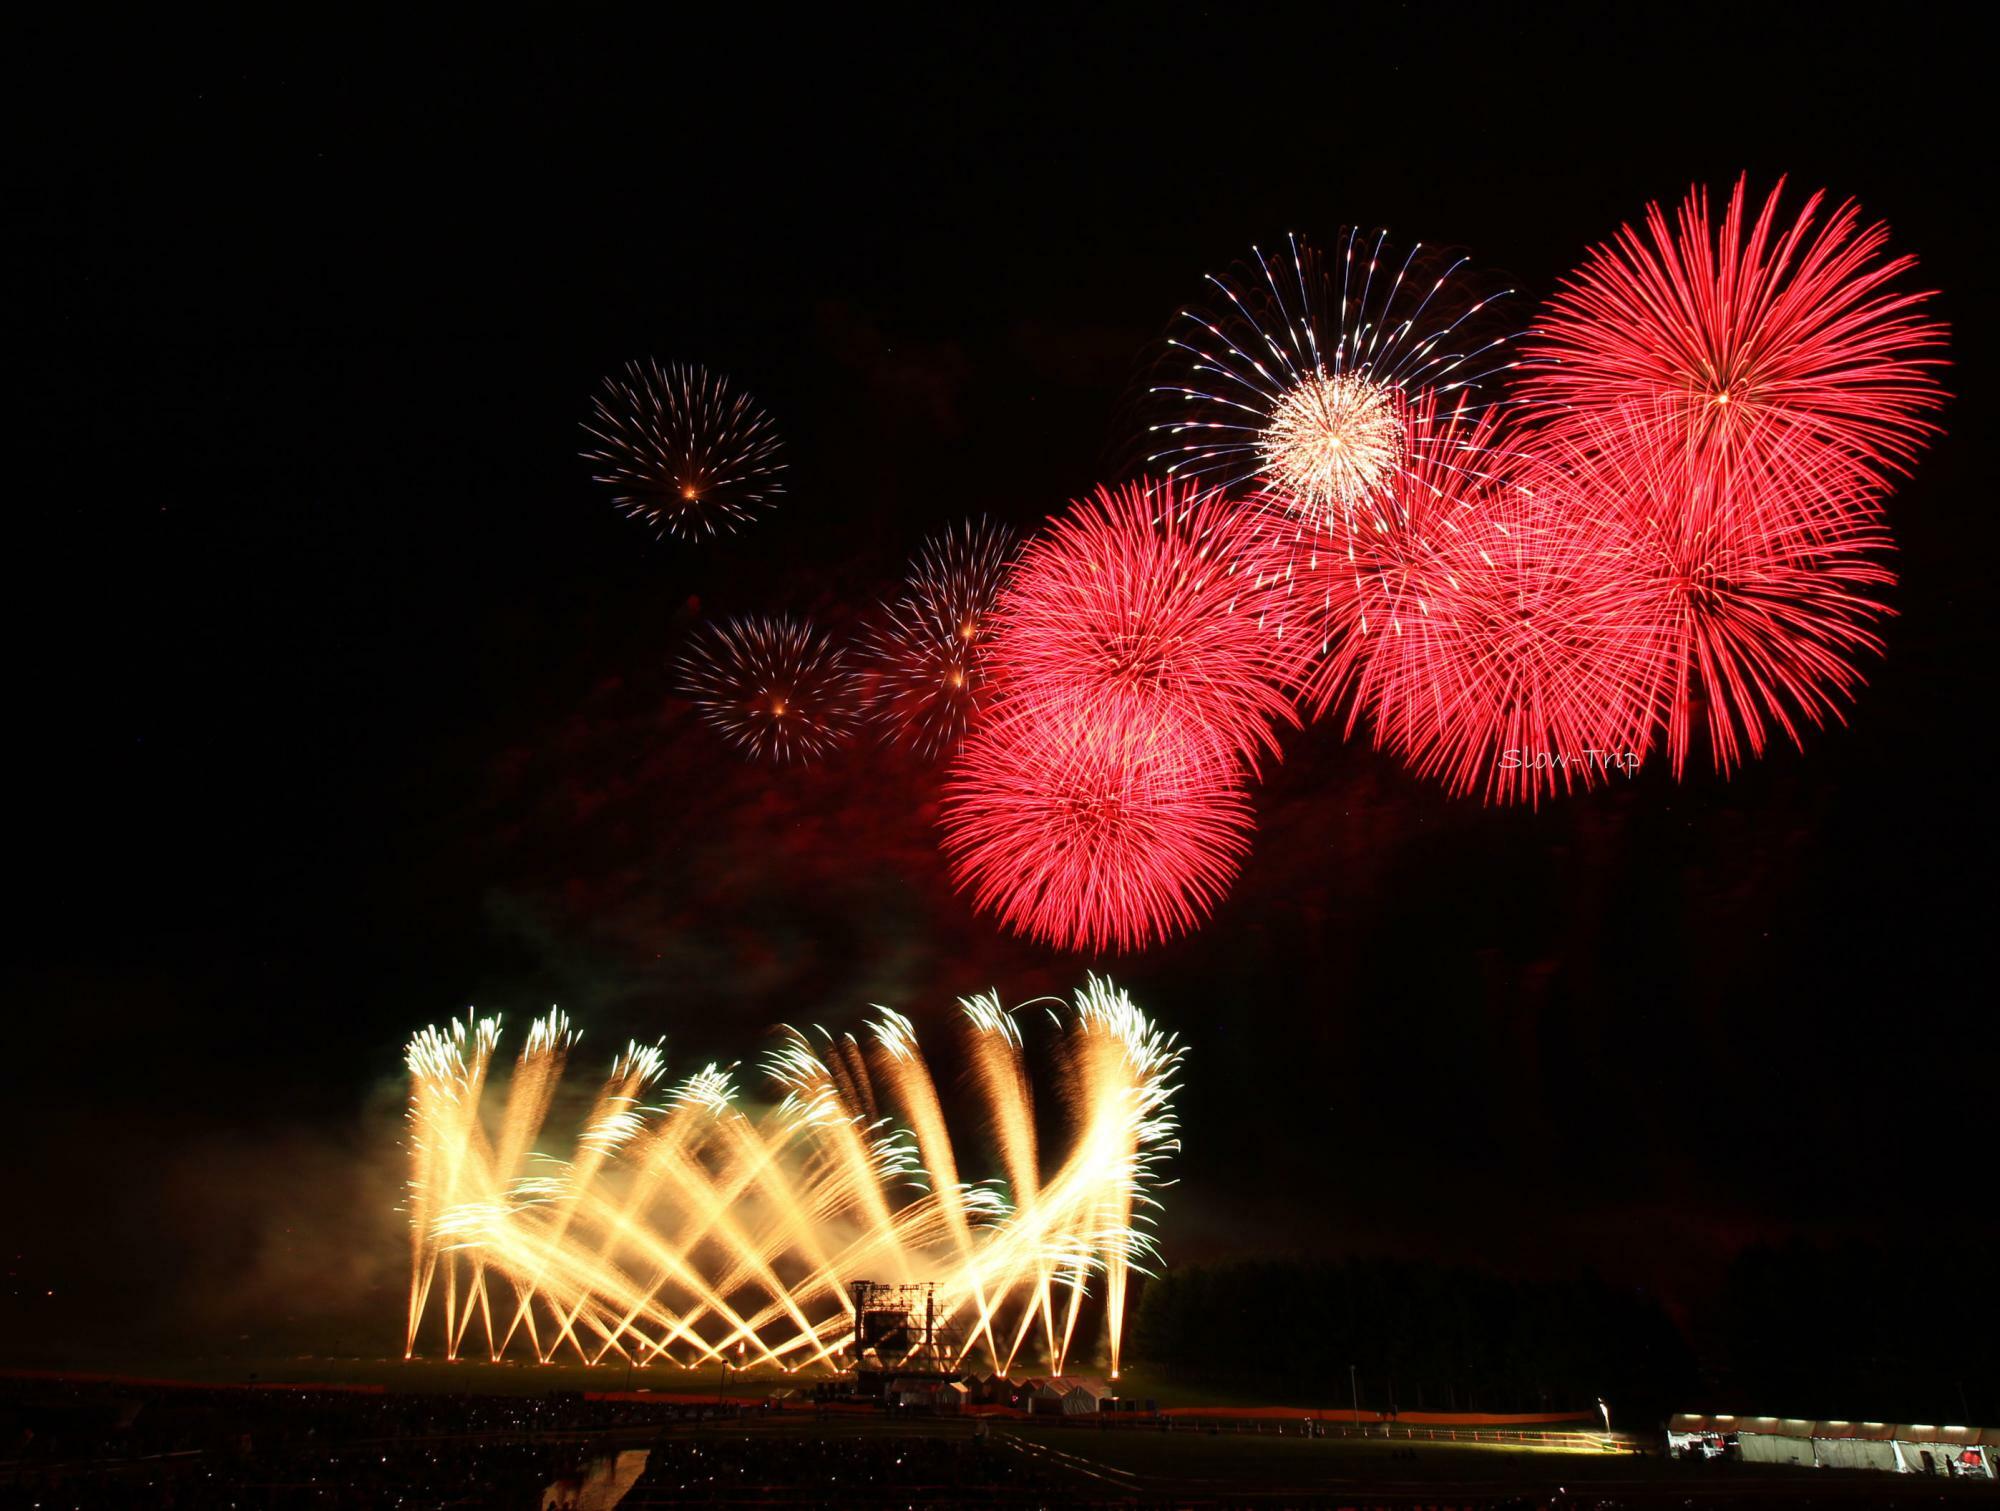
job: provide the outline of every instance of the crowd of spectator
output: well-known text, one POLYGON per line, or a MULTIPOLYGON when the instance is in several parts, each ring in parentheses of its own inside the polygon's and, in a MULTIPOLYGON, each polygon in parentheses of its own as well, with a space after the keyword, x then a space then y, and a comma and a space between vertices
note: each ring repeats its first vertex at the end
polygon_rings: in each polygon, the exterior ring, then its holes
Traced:
POLYGON ((886 1424, 838 1424, 826 1431, 811 1417, 762 1405, 677 1401, 592 1400, 572 1391, 532 1397, 282 1389, 226 1390, 76 1381, 0 1381, 0 1511, 18 1508, 329 1508, 521 1507, 552 1511, 710 1502, 765 1505, 1032 1504, 1050 1484, 1045 1468, 971 1429, 925 1435, 886 1424))

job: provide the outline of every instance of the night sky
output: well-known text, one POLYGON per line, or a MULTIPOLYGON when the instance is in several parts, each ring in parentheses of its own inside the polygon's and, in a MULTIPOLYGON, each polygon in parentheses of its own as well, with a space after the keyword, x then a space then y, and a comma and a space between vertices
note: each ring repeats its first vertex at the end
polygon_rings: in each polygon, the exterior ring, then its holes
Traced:
POLYGON ((1237 12, 1165 5, 1083 21, 986 10, 959 24, 853 13, 805 32, 777 12, 631 32, 43 38, 7 216, 21 476, 12 498, 14 897, 8 968, 9 1338, 59 1361, 208 1339, 264 1350, 337 1334, 368 1353, 399 1338, 393 1168, 400 1044, 474 1003, 516 1021, 558 1002, 586 1029, 584 1064, 664 1033, 673 1071, 753 1056, 776 1021, 854 1022, 875 1002, 941 1026, 959 993, 1066 991, 1101 962, 1015 942, 953 894, 934 842, 938 767, 866 744, 811 770, 746 766, 673 697, 670 661, 704 615, 791 610, 851 630, 931 530, 981 512, 1028 530, 1118 466, 1148 348, 1206 273, 1294 230, 1325 239, 1350 221, 1461 248, 1520 289, 1519 322, 1593 241, 1692 182, 1823 185, 1888 221, 1954 332, 1947 429, 1894 499, 1898 614, 1851 719, 1724 782, 1698 765, 1522 813, 1451 799, 1330 724, 1295 734, 1256 800, 1256 843, 1234 892, 1197 936, 1108 965, 1187 1046, 1185 1150, 1161 1239, 1170 1261, 1251 1252, 1393 1252, 1545 1275, 1591 1265, 1690 1314, 1741 1244, 1774 1237, 1994 1239, 1990 927, 1993 506, 1982 470, 1987 183, 1958 160, 1984 139, 1969 41, 1918 8, 1855 31, 1733 8, 1632 22, 1600 9, 1466 17, 1428 6, 1237 12), (782 509, 715 545, 657 544, 590 482, 578 426, 601 375, 647 354, 729 371, 775 414, 793 469, 782 509))

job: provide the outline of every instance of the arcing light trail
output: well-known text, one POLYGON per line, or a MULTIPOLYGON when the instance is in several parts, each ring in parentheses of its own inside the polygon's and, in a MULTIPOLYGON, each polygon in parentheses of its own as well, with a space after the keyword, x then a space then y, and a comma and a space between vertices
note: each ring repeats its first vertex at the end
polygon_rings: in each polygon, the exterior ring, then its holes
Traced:
POLYGON ((936 1085, 909 1018, 881 1009, 860 1035, 788 1030, 763 1065, 780 1098, 765 1111, 747 1109, 730 1073, 714 1065, 667 1087, 660 1049, 632 1044, 614 1062, 567 1159, 537 1149, 577 1036, 556 1010, 533 1022, 503 1091, 494 1085, 501 1038, 499 1018, 466 1019, 418 1033, 408 1046, 411 1258, 406 1354, 572 1356, 585 1362, 833 1370, 853 1362, 854 1326, 844 1298, 851 1280, 936 1281, 939 1313, 961 1341, 959 1357, 1003 1371, 1038 1354, 1058 1373, 1074 1353, 1085 1292, 1102 1287, 1108 1363, 1118 1371, 1128 1278, 1153 1252, 1148 1213, 1162 1162, 1179 1146, 1172 1098, 1183 1051, 1110 981, 1093 975, 1055 1022, 1070 1142, 1058 1164, 1045 1165, 1020 1023, 993 993, 962 1000, 962 1022, 982 1122, 1006 1173, 996 1180, 966 1181, 936 1085))

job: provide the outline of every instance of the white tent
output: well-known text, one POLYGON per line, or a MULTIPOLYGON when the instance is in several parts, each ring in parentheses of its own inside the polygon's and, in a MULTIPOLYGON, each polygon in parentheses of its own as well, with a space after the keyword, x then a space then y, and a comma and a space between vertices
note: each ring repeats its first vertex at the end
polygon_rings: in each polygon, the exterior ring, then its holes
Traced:
POLYGON ((1911 1424, 1895 1427, 1893 1446, 1904 1472, 1992 1479, 1996 1477, 1995 1454, 2000 1451, 2000 1429, 1911 1424))
POLYGON ((1810 1466, 1814 1464, 1813 1422, 1809 1420, 1758 1417, 1737 1419, 1736 1429, 1740 1457, 1743 1461, 1810 1466))
POLYGON ((1872 1422, 1826 1421, 1682 1413, 1669 1418, 1667 1447, 1674 1456, 1710 1456, 1721 1446, 1733 1445, 1737 1456, 1749 1462, 1991 1479, 2000 1477, 2000 1429, 1872 1422))
POLYGON ((1893 1442, 1895 1428, 1890 1424, 1822 1421, 1815 1424, 1813 1430, 1814 1464, 1819 1467, 1895 1472, 1899 1468, 1893 1442))
POLYGON ((1045 1378, 1037 1377, 1028 1381, 1028 1406, 1031 1411, 1073 1415, 1095 1413, 1100 1409, 1100 1401, 1109 1393, 1103 1381, 1091 1377, 1062 1375, 1045 1378))

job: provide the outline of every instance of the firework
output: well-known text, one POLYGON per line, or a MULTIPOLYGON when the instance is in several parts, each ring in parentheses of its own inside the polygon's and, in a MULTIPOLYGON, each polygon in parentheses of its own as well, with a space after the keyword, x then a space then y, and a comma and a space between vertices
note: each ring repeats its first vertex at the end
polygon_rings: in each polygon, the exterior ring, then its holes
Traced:
POLYGON ((583 427, 596 444, 582 454, 596 469, 594 480, 613 488, 618 506, 629 516, 643 520, 657 533, 698 540, 730 532, 776 502, 783 492, 781 446, 768 415, 748 395, 733 389, 728 379, 697 366, 629 362, 623 375, 607 377, 583 427))
POLYGON ((871 629, 865 658, 874 676, 872 716, 889 737, 931 756, 958 745, 979 708, 987 681, 985 664, 994 605, 1011 566, 1016 541, 1010 531, 982 518, 945 532, 924 543, 901 592, 871 629))
POLYGON ((994 993, 963 1000, 961 1022, 1008 1165, 1007 1189, 962 1179, 950 1127, 911 1019, 882 1009, 859 1036, 787 1029, 765 1062, 776 1104, 753 1116, 729 1073, 712 1065, 667 1088, 660 1049, 632 1044, 616 1058, 567 1160, 536 1149, 575 1038, 559 1012, 535 1021, 502 1096, 490 1089, 501 1024, 472 1018, 418 1034, 408 1047, 411 1259, 407 1354, 432 1337, 454 1359, 475 1335, 491 1359, 514 1351, 643 1365, 752 1365, 789 1371, 843 1368, 859 1348, 844 1291, 854 1277, 935 1282, 948 1368, 980 1355, 1005 1374, 1034 1335, 1057 1373, 1073 1351, 1084 1293, 1101 1285, 1111 1369, 1120 1365, 1127 1276, 1154 1255, 1149 1214, 1162 1163, 1179 1145, 1172 1103, 1182 1051, 1109 981, 1092 976, 1059 1023, 1070 1140, 1059 1163, 1043 1165, 1019 1024, 994 993))
POLYGON ((845 741, 857 725, 854 678, 840 649, 807 621, 780 616, 731 620, 704 628, 680 662, 680 687, 708 723, 751 757, 779 762, 814 759, 845 741))
POLYGON ((1838 718, 1864 679, 1857 661, 1882 649, 1872 625, 1889 612, 1881 598, 1896 579, 1884 559, 1892 544, 1876 498, 1851 472, 1823 467, 1814 486, 1826 505, 1809 517, 1768 496, 1807 463, 1787 453, 1788 440, 1813 450, 1813 438, 1774 435, 1764 445, 1765 468, 1748 472, 1692 438, 1659 435, 1656 414, 1609 417, 1598 431, 1585 428, 1557 453, 1575 491, 1618 513, 1631 539, 1642 587, 1624 608, 1634 624, 1662 637, 1666 676, 1665 733, 1675 773, 1684 769, 1696 724, 1705 722, 1715 766, 1724 773, 1763 750, 1772 730, 1802 747, 1805 729, 1838 718))
POLYGON ((1218 755, 1199 731, 1177 721, 1111 702, 1051 709, 1005 705, 967 740, 948 778, 943 814, 944 842, 959 888, 969 889, 978 908, 996 912, 1013 931, 1065 949, 1129 950, 1196 928, 1232 884, 1253 823, 1238 764, 1218 755))
POLYGON ((1463 401, 1504 365, 1502 340, 1485 337, 1479 316, 1498 295, 1474 297, 1462 276, 1466 259, 1438 261, 1414 247, 1399 259, 1386 245, 1386 234, 1348 229, 1330 261, 1294 236, 1281 256, 1254 250, 1252 266, 1206 280, 1220 298, 1213 311, 1183 310, 1168 341, 1170 380, 1153 386, 1149 398, 1161 417, 1149 427, 1154 443, 1150 462, 1164 465, 1169 476, 1196 477, 1227 488, 1253 479, 1315 526, 1335 525, 1377 497, 1427 450, 1428 435, 1408 425, 1407 405, 1426 391, 1463 401))
POLYGON ((1325 525, 1299 519, 1280 499, 1262 498, 1261 526, 1290 557, 1295 623, 1317 655, 1300 680, 1303 698, 1317 718, 1345 706, 1350 732, 1372 695, 1368 682, 1373 651, 1414 632, 1452 590, 1450 567, 1454 546, 1489 506, 1498 486, 1494 459, 1501 440, 1497 411, 1455 408, 1441 415, 1435 394, 1424 394, 1410 405, 1404 417, 1408 429, 1429 439, 1365 504, 1325 525))
POLYGON ((1382 540, 1354 597, 1364 610, 1380 605, 1355 682, 1379 745, 1398 752, 1419 774, 1440 779, 1455 793, 1480 792, 1491 801, 1530 801, 1634 771, 1647 755, 1667 692, 1669 636, 1657 606, 1658 567, 1620 499, 1533 452, 1501 443, 1480 486, 1453 499, 1451 518, 1408 533, 1393 530, 1382 540))
POLYGON ((1254 511, 1189 484, 1144 482, 1100 489, 1094 499, 1080 501, 1026 548, 995 610, 991 668, 1003 696, 1045 728, 1076 728, 1103 720, 1133 728, 1175 726, 1178 732, 1162 739, 1209 743, 1219 755, 1251 761, 1277 748, 1274 725, 1298 723, 1287 689, 1312 645, 1284 632, 1292 590, 1285 561, 1254 511))
POLYGON ((1741 491, 1737 507, 1774 508, 1810 525, 1826 520, 1836 538, 1849 528, 1843 515, 1856 494, 1853 473, 1879 481, 1910 464, 1944 395, 1932 372, 1942 361, 1943 327, 1920 313, 1926 296, 1892 286, 1915 262, 1908 256, 1885 258, 1887 227, 1863 224, 1851 200, 1820 219, 1824 195, 1812 194, 1788 227, 1778 219, 1782 179, 1747 226, 1747 180, 1739 177, 1719 223, 1712 223, 1707 189, 1692 189, 1671 223, 1659 203, 1648 206, 1643 232, 1627 224, 1612 243, 1595 248, 1548 308, 1525 348, 1521 392, 1543 425, 1570 438, 1625 450, 1644 444, 1697 452, 1710 485, 1741 491))

